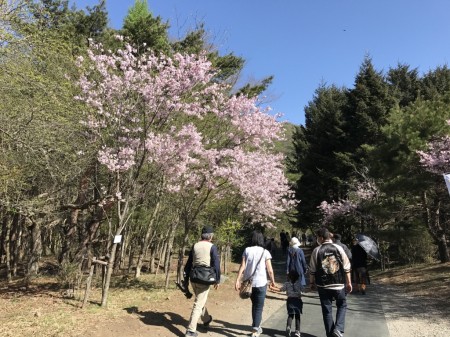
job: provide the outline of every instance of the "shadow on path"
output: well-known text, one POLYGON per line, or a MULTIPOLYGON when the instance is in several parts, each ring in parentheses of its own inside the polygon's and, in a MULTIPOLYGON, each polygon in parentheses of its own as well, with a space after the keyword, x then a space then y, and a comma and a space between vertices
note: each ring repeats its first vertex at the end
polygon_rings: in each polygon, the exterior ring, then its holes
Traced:
POLYGON ((178 336, 182 337, 186 335, 184 332, 175 327, 177 325, 185 326, 187 324, 187 320, 183 317, 175 313, 171 312, 161 312, 145 311, 141 311, 136 307, 131 307, 123 309, 128 312, 126 313, 137 315, 141 321, 145 324, 149 326, 158 326, 163 327, 170 331, 174 336, 178 336))

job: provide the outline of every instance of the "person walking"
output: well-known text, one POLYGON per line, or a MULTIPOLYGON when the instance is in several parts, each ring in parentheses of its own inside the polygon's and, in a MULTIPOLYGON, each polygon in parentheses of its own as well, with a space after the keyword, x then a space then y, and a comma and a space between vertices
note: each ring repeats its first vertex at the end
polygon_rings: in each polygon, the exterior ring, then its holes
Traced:
POLYGON ((307 237, 305 232, 303 232, 301 237, 303 246, 306 247, 307 241, 307 237))
MULTIPOLYGON (((214 235, 212 227, 206 226, 202 229, 201 240, 194 244, 184 269, 185 279, 190 275, 192 269, 196 266, 210 266, 214 268, 216 276, 215 281, 214 288, 218 290, 220 278, 220 261, 217 248, 212 242, 213 237, 214 235)), ((210 285, 191 281, 192 286, 195 298, 189 322, 185 336, 199 336, 196 331, 199 318, 202 320, 203 324, 206 328, 209 326, 213 319, 206 308, 206 304, 210 288, 210 285)))
POLYGON ((247 279, 253 275, 252 282, 252 291, 251 295, 252 309, 252 332, 251 337, 258 337, 262 332, 261 324, 264 305, 267 289, 268 280, 267 275, 269 276, 271 286, 275 285, 274 275, 271 262, 272 257, 269 251, 264 248, 264 239, 263 234, 259 231, 256 230, 252 232, 251 245, 250 247, 245 248, 235 284, 235 290, 239 292, 241 285, 241 281, 247 279))
POLYGON ((290 242, 290 246, 287 252, 286 269, 286 274, 289 275, 290 271, 294 270, 298 273, 299 277, 298 281, 303 289, 306 284, 306 277, 305 277, 307 270, 307 265, 304 253, 300 246, 300 242, 296 237, 292 237, 290 242))
POLYGON ((294 337, 301 337, 300 330, 301 322, 300 315, 302 314, 303 304, 301 297, 302 288, 299 282, 299 274, 295 270, 291 270, 289 274, 289 281, 285 282, 284 285, 280 288, 276 286, 270 286, 270 290, 277 292, 286 292, 287 298, 286 304, 288 316, 287 320, 286 329, 286 333, 287 337, 291 337, 291 332, 292 322, 295 318, 295 330, 294 337))
POLYGON ((352 268, 354 275, 354 282, 356 283, 358 292, 364 295, 366 294, 367 274, 367 254, 365 250, 358 244, 358 240, 354 237, 353 244, 351 251, 352 253, 352 268))
POLYGON ((337 233, 333 233, 333 239, 334 243, 340 246, 344 249, 344 251, 350 260, 352 260, 352 255, 351 251, 346 244, 342 243, 341 240, 341 235, 337 233))
POLYGON ((322 311, 323 320, 327 337, 343 337, 344 335, 346 308, 347 310, 346 294, 352 292, 351 275, 350 277, 351 267, 350 262, 342 247, 333 243, 329 231, 323 227, 316 232, 318 246, 313 251, 310 260, 310 284, 311 290, 317 289, 319 295, 322 311), (333 300, 335 300, 337 309, 335 322, 333 319, 333 300))

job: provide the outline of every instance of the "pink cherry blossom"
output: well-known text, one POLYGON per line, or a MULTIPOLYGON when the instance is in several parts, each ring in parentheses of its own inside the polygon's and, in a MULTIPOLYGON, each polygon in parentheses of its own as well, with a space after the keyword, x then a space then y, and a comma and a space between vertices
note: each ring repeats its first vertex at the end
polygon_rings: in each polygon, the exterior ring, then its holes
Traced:
MULTIPOLYGON (((90 131, 90 138, 101 144, 98 153, 98 161, 117 175, 137 177, 143 164, 164 178, 165 187, 168 192, 185 193, 199 193, 200 189, 207 189, 213 197, 219 197, 226 193, 237 193, 242 199, 242 209, 256 221, 264 221, 269 225, 275 220, 276 214, 293 206, 295 201, 284 172, 283 157, 273 152, 273 141, 283 139, 282 126, 276 117, 259 108, 257 99, 243 96, 230 95, 231 89, 228 85, 212 82, 215 71, 205 55, 188 55, 176 54, 171 57, 154 55, 150 53, 137 56, 134 48, 129 45, 115 53, 104 51, 101 45, 91 44, 87 58, 78 57, 77 64, 82 71, 78 84, 81 92, 76 98, 86 103, 88 108, 82 114, 82 123, 90 131)), ((125 190, 131 190, 123 185, 121 198, 126 198, 125 190)), ((120 178, 122 185, 126 180, 120 178)))

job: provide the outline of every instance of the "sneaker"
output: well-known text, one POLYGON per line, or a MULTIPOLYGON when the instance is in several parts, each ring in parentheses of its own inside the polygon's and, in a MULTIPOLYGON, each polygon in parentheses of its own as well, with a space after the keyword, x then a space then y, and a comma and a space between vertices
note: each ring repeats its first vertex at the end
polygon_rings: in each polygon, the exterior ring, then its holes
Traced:
POLYGON ((209 326, 213 319, 211 315, 210 316, 209 320, 203 323, 203 324, 205 328, 209 327, 209 326))
POLYGON ((187 337, 197 337, 198 335, 198 333, 193 331, 190 331, 188 330, 185 335, 187 337))
POLYGON ((344 334, 338 330, 336 329, 334 329, 332 333, 332 336, 335 337, 344 337, 344 334))
POLYGON ((259 337, 260 335, 263 331, 261 327, 259 327, 258 330, 253 330, 252 335, 251 333, 251 337, 259 337))
POLYGON ((294 336, 297 337, 301 337, 300 331, 297 330, 297 332, 296 330, 294 336))
POLYGON ((286 336, 289 337, 291 336, 291 327, 287 326, 286 329, 286 336))

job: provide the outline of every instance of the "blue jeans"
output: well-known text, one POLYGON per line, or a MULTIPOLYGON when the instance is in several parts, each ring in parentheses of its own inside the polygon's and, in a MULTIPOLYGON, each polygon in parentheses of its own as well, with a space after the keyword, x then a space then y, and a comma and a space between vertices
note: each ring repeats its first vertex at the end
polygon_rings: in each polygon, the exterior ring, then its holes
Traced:
POLYGON ((321 304, 323 319, 327 337, 330 336, 334 329, 344 332, 345 322, 345 317, 347 306, 345 289, 337 290, 332 290, 328 289, 318 288, 318 291, 321 304), (333 320, 332 307, 332 303, 335 299, 337 310, 335 323, 333 320))
POLYGON ((251 298, 252 304, 252 328, 255 330, 259 328, 261 324, 262 319, 262 315, 267 288, 267 285, 266 285, 262 287, 253 287, 252 290, 251 298))

